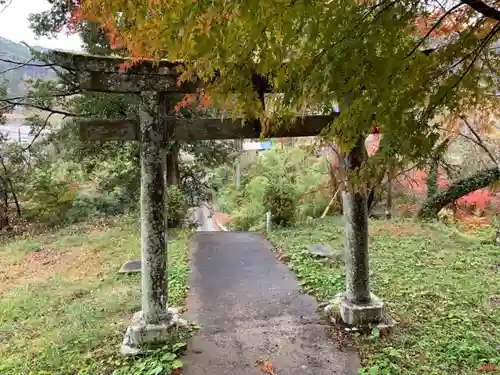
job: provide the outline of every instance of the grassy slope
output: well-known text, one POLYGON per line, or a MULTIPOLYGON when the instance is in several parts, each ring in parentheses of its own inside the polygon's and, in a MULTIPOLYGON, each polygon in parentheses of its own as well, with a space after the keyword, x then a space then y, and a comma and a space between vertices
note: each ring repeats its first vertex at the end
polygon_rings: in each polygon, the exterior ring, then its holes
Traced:
MULTIPOLYGON (((49 374, 53 375, 102 374, 110 373, 110 369, 121 365, 121 360, 116 354, 124 332, 133 313, 140 309, 140 275, 118 275, 117 271, 125 260, 138 259, 140 255, 139 234, 139 225, 135 219, 119 218, 108 222, 75 226, 35 238, 19 239, 0 246, 0 374, 49 374)), ((181 305, 186 295, 186 283, 188 267, 187 233, 177 233, 169 247, 169 297, 171 306, 181 305)))
MULTIPOLYGON (((487 361, 500 365, 500 250, 492 244, 484 244, 476 237, 463 235, 458 230, 433 224, 418 225, 412 222, 396 222, 372 221, 370 225, 370 245, 372 284, 373 291, 387 303, 391 312, 400 322, 400 326, 391 338, 379 338, 376 331, 371 337, 357 337, 364 365, 373 371, 368 374, 420 374, 461 375, 474 374, 487 361)), ((302 227, 298 229, 278 230, 271 234, 271 240, 285 254, 304 285, 304 289, 324 301, 330 299, 335 293, 344 289, 344 271, 340 265, 329 268, 307 254, 307 245, 314 243, 327 243, 338 249, 343 248, 343 231, 340 218, 334 218, 314 227, 302 227)))

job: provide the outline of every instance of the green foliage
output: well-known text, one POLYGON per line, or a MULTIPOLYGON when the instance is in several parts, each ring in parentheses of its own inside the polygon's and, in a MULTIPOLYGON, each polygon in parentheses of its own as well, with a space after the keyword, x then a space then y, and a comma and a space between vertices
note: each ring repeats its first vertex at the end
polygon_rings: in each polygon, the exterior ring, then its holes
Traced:
POLYGON ((271 213, 272 222, 279 225, 289 225, 293 223, 295 218, 296 204, 296 196, 293 185, 285 180, 272 180, 266 185, 264 193, 264 208, 271 213))
POLYGON ((475 105, 478 98, 496 92, 495 67, 499 52, 493 47, 499 41, 498 24, 486 19, 464 3, 460 8, 451 3, 440 7, 437 2, 417 1, 387 2, 348 0, 340 2, 309 1, 305 2, 258 2, 244 0, 233 6, 220 1, 203 3, 188 1, 146 3, 138 0, 89 0, 82 3, 78 14, 80 18, 93 20, 101 25, 113 25, 112 39, 118 39, 120 47, 136 57, 181 59, 193 63, 192 69, 187 69, 186 80, 195 74, 203 79, 218 77, 216 83, 207 87, 207 92, 216 100, 232 99, 235 111, 252 118, 262 114, 262 107, 255 89, 255 73, 271 79, 275 94, 272 114, 285 119, 292 114, 312 112, 328 106, 333 102, 342 103, 347 92, 353 95, 330 130, 345 152, 349 150, 360 136, 372 129, 371 115, 375 113, 387 141, 387 149, 405 159, 419 161, 428 157, 438 138, 437 126, 430 122, 442 111, 457 112, 475 105), (440 31, 438 38, 424 36, 437 20, 436 13, 445 12, 445 21, 435 25, 439 28, 452 22, 452 26, 440 31), (433 53, 422 53, 423 48, 433 47, 433 53), (427 19, 430 24, 428 28, 419 28, 427 19), (485 65, 477 61, 492 61, 485 65), (103 5, 109 12, 102 13, 103 5))
MULTIPOLYGON (((120 369, 113 371, 112 375, 158 375, 169 374, 174 370, 182 368, 183 364, 178 355, 180 351, 185 349, 187 343, 176 338, 177 342, 172 345, 168 345, 156 350, 145 358, 141 358, 130 361, 131 363, 121 367, 120 369)), ((185 334, 184 336, 189 336, 185 334)))
POLYGON ((174 185, 167 188, 166 200, 167 210, 167 214, 168 222, 174 224, 183 223, 186 217, 189 207, 186 195, 180 187, 174 185))
POLYGON ((329 179, 327 166, 323 160, 312 157, 305 151, 297 148, 288 148, 282 149, 276 148, 264 152, 260 155, 249 159, 247 167, 242 168, 241 177, 241 190, 236 190, 234 182, 234 176, 226 166, 215 173, 214 184, 218 187, 217 204, 220 210, 231 214, 231 224, 237 228, 245 230, 263 228, 268 210, 274 213, 273 217, 277 223, 287 224, 292 222, 296 219, 303 220, 310 216, 316 217, 320 215, 327 205, 332 193, 328 184, 329 179))
POLYGON ((61 165, 54 164, 32 171, 32 178, 26 188, 25 193, 32 205, 36 206, 37 216, 43 221, 53 223, 59 222, 61 216, 65 216, 73 204, 77 196, 77 188, 78 184, 76 182, 80 180, 78 170, 78 166, 74 164, 69 164, 61 165))
MULTIPOLYGON (((485 242, 482 235, 465 235, 462 230, 437 223, 417 225, 412 221, 381 221, 375 220, 370 223, 371 284, 374 293, 387 303, 389 311, 399 322, 398 328, 388 337, 374 331, 368 336, 357 336, 363 367, 361 374, 369 375, 412 375, 425 374, 454 375, 459 374, 472 375, 487 362, 500 368, 500 356, 498 350, 500 343, 500 311, 498 307, 498 293, 500 282, 498 275, 499 255, 492 238, 492 231, 483 234, 490 240, 485 242)), ((314 295, 321 301, 328 301, 344 288, 344 265, 329 265, 316 260, 306 251, 309 245, 315 243, 329 244, 335 249, 342 249, 344 237, 342 219, 339 217, 322 221, 314 226, 302 225, 296 228, 277 229, 270 233, 270 238, 299 277, 304 290, 314 295)))

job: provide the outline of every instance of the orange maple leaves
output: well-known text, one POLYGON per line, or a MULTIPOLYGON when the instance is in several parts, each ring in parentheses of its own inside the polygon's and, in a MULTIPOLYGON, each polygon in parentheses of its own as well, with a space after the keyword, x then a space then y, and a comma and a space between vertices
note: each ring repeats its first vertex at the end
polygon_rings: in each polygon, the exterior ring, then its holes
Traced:
POLYGON ((179 112, 183 108, 188 108, 194 106, 197 102, 196 110, 201 111, 202 109, 210 107, 212 104, 212 98, 203 91, 202 91, 198 97, 196 94, 185 94, 181 100, 174 106, 174 111, 179 112))
POLYGON ((263 372, 268 375, 277 375, 277 373, 273 366, 271 362, 264 360, 263 361, 262 359, 257 361, 257 364, 260 365, 263 372))
POLYGON ((421 17, 416 20, 416 23, 418 30, 417 32, 419 36, 425 36, 428 32, 432 30, 429 35, 431 37, 441 37, 450 35, 454 31, 458 31, 461 27, 459 20, 459 16, 455 14, 445 14, 444 9, 439 11, 435 12, 427 17, 421 17))

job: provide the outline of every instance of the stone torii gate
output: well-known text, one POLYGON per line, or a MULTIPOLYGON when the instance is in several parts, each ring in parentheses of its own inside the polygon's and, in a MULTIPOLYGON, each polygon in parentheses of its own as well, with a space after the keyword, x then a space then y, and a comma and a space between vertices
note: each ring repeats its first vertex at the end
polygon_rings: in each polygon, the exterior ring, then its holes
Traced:
MULTIPOLYGON (((125 73, 119 71, 119 66, 128 60, 122 58, 106 57, 51 51, 50 60, 56 65, 74 73, 78 79, 81 89, 89 91, 136 94, 140 103, 138 118, 126 120, 81 120, 80 125, 80 136, 82 140, 107 141, 139 141, 141 166, 141 240, 142 310, 135 314, 126 332, 121 350, 122 354, 137 354, 143 345, 169 341, 171 327, 186 323, 175 310, 168 308, 168 291, 165 210, 164 198, 166 189, 164 175, 166 163, 166 145, 169 140, 187 140, 260 138, 262 127, 258 120, 248 121, 225 119, 181 119, 167 115, 168 96, 182 93, 196 93, 202 82, 187 82, 179 86, 177 69, 182 63, 163 61, 157 63, 142 61, 125 73)), ((347 293, 340 303, 341 316, 347 323, 374 322, 381 320, 381 306, 373 301, 366 301, 366 295, 370 296, 368 281, 368 255, 366 249, 354 248, 347 255, 347 293)), ((304 117, 278 127, 265 137, 296 137, 317 135, 334 120, 337 114, 304 117)))

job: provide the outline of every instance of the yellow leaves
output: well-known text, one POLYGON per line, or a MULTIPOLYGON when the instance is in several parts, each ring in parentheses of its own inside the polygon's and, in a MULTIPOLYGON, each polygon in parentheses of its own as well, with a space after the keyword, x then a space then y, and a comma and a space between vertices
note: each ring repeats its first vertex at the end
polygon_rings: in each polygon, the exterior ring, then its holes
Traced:
POLYGON ((277 41, 281 41, 282 40, 282 36, 280 30, 278 30, 275 35, 275 37, 277 41))

